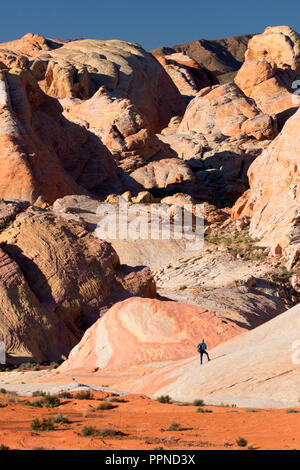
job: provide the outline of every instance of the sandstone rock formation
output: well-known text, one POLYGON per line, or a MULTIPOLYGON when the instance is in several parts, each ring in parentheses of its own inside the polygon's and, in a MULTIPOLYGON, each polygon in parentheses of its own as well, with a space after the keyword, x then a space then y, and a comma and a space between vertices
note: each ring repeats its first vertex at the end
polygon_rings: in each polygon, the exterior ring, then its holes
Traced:
POLYGON ((42 36, 30 33, 27 33, 20 39, 3 43, 0 43, 0 55, 4 54, 3 50, 4 51, 12 51, 16 53, 21 55, 33 57, 40 54, 42 50, 43 51, 49 51, 60 47, 66 42, 58 39, 49 39, 42 36))
POLYGON ((136 44, 119 41, 107 41, 85 40, 66 42, 46 39, 40 36, 28 34, 21 39, 0 45, 1 115, 4 131, 1 138, 7 161, 0 174, 0 197, 25 199, 31 202, 50 202, 67 194, 84 194, 89 191, 98 196, 107 194, 107 182, 113 191, 120 192, 123 184, 127 185, 128 180, 121 180, 123 173, 118 171, 112 157, 118 161, 124 159, 123 169, 132 171, 158 152, 161 145, 155 134, 168 124, 173 115, 183 115, 184 103, 178 90, 168 75, 154 57, 136 44), (17 185, 14 176, 17 172, 18 178, 17 185))
POLYGON ((252 162, 277 134, 277 122, 275 117, 262 113, 252 100, 246 97, 242 91, 232 83, 202 89, 189 104, 182 120, 161 132, 158 137, 166 146, 163 151, 187 161, 196 172, 198 183, 197 190, 201 192, 197 196, 209 201, 212 197, 223 198, 230 195, 235 198, 248 188, 247 171, 252 162), (211 172, 206 170, 216 170, 211 172))
POLYGON ((67 194, 83 194, 89 191, 98 192, 104 194, 109 190, 107 184, 117 190, 121 187, 116 166, 110 153, 97 137, 90 133, 80 126, 72 123, 63 117, 61 105, 54 99, 43 93, 32 76, 31 72, 24 69, 13 70, 0 72, 1 94, 1 111, 0 124, 2 128, 0 143, 5 164, 0 167, 0 197, 7 199, 21 199, 36 203, 53 202, 57 197, 61 197, 67 194))
MULTIPOLYGON (((156 337, 156 332, 152 332, 149 338, 157 342, 141 344, 140 355, 136 356, 141 366, 130 369, 130 357, 126 357, 122 349, 106 331, 109 321, 108 315, 87 331, 80 344, 72 351, 68 360, 59 369, 63 377, 75 375, 79 378, 93 377, 93 383, 97 383, 97 374, 100 380, 114 380, 114 388, 122 391, 147 394, 153 396, 169 395, 173 400, 188 402, 201 398, 207 404, 225 404, 248 407, 283 408, 298 406, 299 376, 299 306, 295 307, 248 333, 243 333, 211 349, 212 342, 208 342, 211 361, 200 366, 199 358, 193 354, 186 359, 155 362, 147 365, 146 361, 152 361, 153 356, 159 360, 158 349, 162 350, 164 354, 163 360, 168 356, 172 356, 170 344, 164 342, 164 336, 156 337), (121 364, 128 368, 118 370, 118 375, 113 367, 118 365, 115 361, 118 347, 121 358, 121 364), (144 344, 151 344, 152 348, 146 349, 144 344), (101 322, 105 328, 100 329, 101 322), (113 369, 109 373, 109 365, 113 369)), ((124 312, 113 310, 114 318, 120 321, 123 317, 122 330, 131 324, 134 335, 126 335, 127 344, 138 346, 137 337, 141 334, 140 323, 135 323, 126 303, 124 312)), ((181 355, 183 351, 182 346, 185 342, 174 336, 174 344, 181 355)), ((168 324, 166 310, 164 309, 166 326, 168 324)), ((154 321, 153 316, 149 315, 148 321, 154 321)), ((196 324, 200 326, 199 315, 196 324)), ((129 303, 137 301, 133 299, 129 303)), ((209 338, 209 332, 205 337, 209 338)))
POLYGON ((181 258, 160 266, 154 273, 158 294, 163 298, 191 305, 200 305, 222 318, 235 322, 244 328, 252 329, 285 311, 287 307, 284 300, 280 287, 267 280, 267 274, 272 268, 267 265, 258 265, 254 260, 246 262, 233 256, 225 251, 217 250, 210 245, 204 247, 201 253, 192 253, 182 252, 181 258))
POLYGON ((253 137, 259 140, 274 138, 274 125, 272 119, 269 115, 262 114, 252 101, 248 100, 235 84, 230 83, 220 86, 216 86, 212 88, 206 88, 199 92, 196 98, 190 103, 182 120, 178 128, 178 132, 191 131, 207 135, 212 134, 212 135, 221 134, 227 137, 241 136, 243 134, 249 137, 253 137))
POLYGON ((296 81, 300 76, 300 35, 287 26, 279 27, 267 27, 263 34, 256 35, 249 41, 247 51, 245 55, 245 62, 239 71, 236 77, 235 82, 244 92, 248 96, 253 98, 262 111, 268 114, 275 114, 278 116, 281 128, 287 118, 292 115, 296 108, 300 106, 300 99, 295 93, 297 88, 296 81))
POLYGON ((10 355, 31 357, 36 361, 60 359, 62 354, 67 355, 71 348, 79 341, 83 331, 99 317, 99 312, 116 301, 135 295, 155 297, 155 286, 149 268, 130 268, 120 265, 118 255, 109 243, 99 239, 87 232, 84 225, 72 220, 67 221, 47 211, 29 209, 17 217, 0 235, 1 249, 1 292, 0 327, 1 337, 6 343, 7 351, 10 355))
POLYGON ((188 104, 191 99, 203 88, 217 84, 219 84, 215 74, 204 68, 199 66, 197 62, 196 62, 187 55, 183 53, 175 53, 168 55, 157 55, 156 58, 166 70, 184 98, 185 102, 188 104))
POLYGON ((96 368, 111 370, 126 370, 133 366, 144 365, 186 358, 194 354, 200 337, 205 336, 211 345, 216 345, 242 332, 241 328, 229 321, 224 322, 208 311, 199 307, 193 307, 178 303, 137 298, 133 298, 114 305, 103 318, 93 325, 86 333, 81 341, 72 351, 68 360, 58 369, 62 372, 83 368, 90 371, 96 368))
POLYGON ((145 52, 138 44, 115 40, 105 41, 87 39, 83 40, 71 41, 61 47, 46 54, 41 54, 36 60, 44 62, 48 65, 44 77, 46 91, 53 96, 60 98, 71 97, 84 98, 91 97, 102 86, 113 93, 115 99, 127 98, 138 110, 146 120, 148 120, 152 130, 156 131, 166 126, 172 116, 183 112, 183 105, 178 91, 164 70, 151 54, 145 52), (88 89, 80 92, 79 84, 76 88, 76 79, 80 82, 86 74, 88 89))
POLYGON ((170 191, 174 188, 178 188, 187 183, 193 183, 195 179, 194 175, 188 164, 179 159, 171 158, 164 159, 153 161, 134 171, 130 175, 131 177, 145 188, 154 190, 163 188, 170 191))
POLYGON ((159 142, 154 134, 167 125, 172 116, 184 113, 184 103, 177 88, 162 67, 151 54, 147 53, 137 44, 114 40, 109 41, 91 40, 70 41, 62 47, 40 55, 35 58, 32 69, 42 89, 51 96, 62 99, 61 103, 64 108, 66 117, 84 127, 101 139, 106 146, 110 149, 117 160, 125 160, 121 165, 126 170, 139 166, 139 160, 143 161, 156 153, 160 149, 159 142))
POLYGON ((233 219, 245 216, 251 217, 250 232, 253 237, 261 239, 261 243, 271 247, 273 254, 282 255, 288 262, 290 268, 296 265, 299 261, 299 212, 300 208, 299 171, 299 160, 300 156, 299 143, 300 110, 288 120, 282 131, 272 143, 255 161, 250 167, 249 172, 250 189, 236 202, 232 212, 233 219))
POLYGON ((152 120, 144 118, 138 111, 137 107, 133 105, 129 99, 122 98, 116 99, 113 94, 102 87, 89 99, 83 100, 68 98, 60 101, 64 109, 64 116, 69 120, 80 126, 87 128, 89 132, 97 136, 110 150, 118 165, 126 171, 132 171, 142 165, 160 150, 161 145, 158 139, 151 129, 152 120))
POLYGON ((207 403, 227 403, 239 406, 272 407, 281 407, 298 406, 300 377, 299 376, 299 347, 300 309, 299 305, 248 333, 232 339, 210 351, 211 362, 202 366, 201 373, 195 373, 198 368, 198 358, 193 358, 168 365, 159 369, 143 379, 134 383, 129 389, 157 396, 168 393, 173 399, 191 401, 200 397, 207 403))
POLYGON ((244 55, 246 51, 248 42, 251 39, 252 35, 245 35, 216 40, 209 40, 201 39, 181 45, 176 45, 168 47, 162 47, 152 50, 151 52, 156 55, 161 55, 172 54, 178 52, 184 52, 201 66, 206 68, 211 71, 221 74, 238 70, 242 64, 244 59, 244 55))

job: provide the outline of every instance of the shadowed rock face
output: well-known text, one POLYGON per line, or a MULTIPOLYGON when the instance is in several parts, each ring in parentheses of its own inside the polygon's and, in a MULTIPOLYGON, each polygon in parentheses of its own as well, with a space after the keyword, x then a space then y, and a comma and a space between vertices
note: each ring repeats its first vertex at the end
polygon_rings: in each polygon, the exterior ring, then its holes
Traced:
POLYGON ((5 164, 0 167, 0 197, 7 199, 19 199, 41 203, 45 201, 51 203, 58 197, 68 194, 84 194, 90 191, 104 193, 108 190, 108 183, 117 189, 120 185, 117 168, 109 151, 98 138, 80 126, 65 119, 62 114, 62 108, 58 101, 46 95, 38 86, 30 71, 17 69, 0 73, 1 99, 1 111, 0 122, 1 128, 0 147, 5 164))
POLYGON ((296 110, 300 106, 300 101, 294 93, 297 87, 293 88, 293 84, 300 76, 300 35, 285 25, 280 27, 269 27, 261 34, 255 36, 249 41, 247 51, 245 55, 245 62, 239 71, 236 77, 235 82, 244 92, 248 96, 253 98, 262 111, 269 114, 276 114, 281 128, 286 121, 296 110))
POLYGON ((300 136, 299 132, 300 122, 300 109, 296 114, 288 120, 282 131, 272 143, 250 167, 249 172, 250 189, 236 202, 232 212, 234 218, 245 216, 251 217, 250 232, 254 238, 263 238, 262 242, 271 247, 274 254, 282 254, 291 268, 299 262, 299 209, 300 199, 299 180, 300 136))
POLYGON ((135 295, 155 296, 155 285, 148 267, 132 268, 120 266, 118 255, 109 243, 95 237, 86 231, 84 225, 74 221, 67 221, 49 212, 32 210, 19 215, 12 225, 1 233, 1 256, 0 271, 1 287, 0 328, 1 337, 5 341, 8 353, 18 357, 23 356, 31 357, 36 361, 60 359, 62 354, 67 355, 70 350, 80 339, 83 331, 99 317, 99 312, 115 301, 135 295))
POLYGON ((193 195, 210 201, 214 199, 219 202, 227 199, 226 205, 230 199, 234 200, 248 188, 247 170, 252 162, 277 134, 277 121, 275 117, 262 113, 253 100, 249 99, 234 83, 223 84, 201 89, 189 104, 181 121, 163 130, 158 136, 172 154, 184 160, 194 169, 198 183, 197 187, 193 195))
POLYGON ((82 340, 73 350, 67 362, 61 366, 60 370, 65 372, 74 369, 83 368, 87 370, 91 370, 96 367, 109 370, 124 370, 134 366, 142 365, 146 366, 156 362, 163 362, 188 357, 194 353, 196 347, 203 335, 212 347, 244 330, 229 321, 223 321, 207 310, 178 303, 138 298, 132 298, 113 306, 100 321, 87 331, 82 340))
POLYGON ((152 50, 151 52, 156 55, 160 55, 171 54, 177 52, 184 52, 201 66, 206 68, 211 71, 221 73, 231 72, 239 69, 242 64, 247 47, 248 41, 251 39, 252 35, 245 35, 216 40, 209 40, 201 39, 181 45, 176 45, 168 47, 162 47, 152 50))
POLYGON ((203 88, 217 84, 219 83, 216 75, 203 67, 199 66, 197 62, 192 59, 187 55, 183 53, 176 53, 168 55, 157 55, 155 56, 169 75, 179 90, 185 101, 188 104, 195 95, 203 88))

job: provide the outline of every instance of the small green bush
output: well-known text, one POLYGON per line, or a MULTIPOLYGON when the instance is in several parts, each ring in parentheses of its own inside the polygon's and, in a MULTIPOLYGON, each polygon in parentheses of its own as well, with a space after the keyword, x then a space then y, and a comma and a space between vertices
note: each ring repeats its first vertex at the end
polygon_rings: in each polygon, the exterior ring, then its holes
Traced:
POLYGON ((60 413, 56 415, 53 420, 55 424, 56 423, 58 424, 65 423, 69 423, 69 421, 68 417, 60 413))
POLYGON ((41 420, 40 422, 39 418, 35 418, 31 423, 31 430, 38 431, 49 431, 54 429, 54 423, 52 419, 50 418, 43 418, 42 422, 41 420))
POLYGON ((111 402, 122 403, 126 403, 129 401, 127 400, 126 400, 120 397, 111 397, 113 398, 108 398, 107 401, 111 402))
POLYGON ((205 406, 205 404, 203 400, 201 399, 196 399, 195 401, 194 399, 193 405, 196 406, 200 406, 198 407, 202 406, 205 406))
POLYGON ((204 409, 200 407, 197 409, 197 413, 212 413, 212 410, 208 409, 204 409))
POLYGON ((180 424, 174 421, 175 422, 172 422, 170 426, 169 427, 168 429, 167 427, 167 431, 179 431, 181 429, 180 424))
POLYGON ((64 391, 60 393, 59 394, 58 396, 61 398, 66 399, 72 399, 73 397, 71 393, 66 391, 64 391))
POLYGON ((41 397, 46 396, 46 392, 40 391, 35 391, 32 393, 32 397, 41 397))
POLYGON ((238 437, 240 438, 236 439, 236 444, 240 447, 246 447, 248 443, 247 440, 246 440, 242 437, 238 437))
POLYGON ((96 408, 96 410, 109 410, 117 407, 117 405, 114 405, 114 404, 110 402, 104 401, 105 402, 101 402, 96 408))
POLYGON ((82 430, 80 434, 81 437, 108 437, 121 436, 126 435, 122 432, 111 428, 105 428, 101 430, 97 430, 95 427, 91 426, 85 426, 82 430))
POLYGON ((102 437, 118 436, 122 436, 126 435, 122 432, 111 428, 105 428, 99 431, 99 435, 102 437))
POLYGON ((170 396, 168 395, 162 395, 157 398, 157 400, 158 402, 166 404, 170 404, 172 401, 170 396))
POLYGON ((24 402, 24 405, 29 406, 31 406, 41 408, 54 408, 60 406, 61 402, 59 398, 55 395, 52 395, 48 394, 43 397, 43 398, 39 400, 35 400, 31 402, 28 400, 24 402))
POLYGON ((10 450, 9 449, 9 447, 4 445, 5 444, 0 444, 0 451, 10 450))
POLYGON ((80 392, 75 394, 74 397, 75 399, 84 400, 93 400, 94 398, 90 391, 82 391, 80 392))
POLYGON ((81 431, 80 436, 84 437, 95 436, 99 435, 99 432, 95 427, 91 426, 85 426, 81 431))

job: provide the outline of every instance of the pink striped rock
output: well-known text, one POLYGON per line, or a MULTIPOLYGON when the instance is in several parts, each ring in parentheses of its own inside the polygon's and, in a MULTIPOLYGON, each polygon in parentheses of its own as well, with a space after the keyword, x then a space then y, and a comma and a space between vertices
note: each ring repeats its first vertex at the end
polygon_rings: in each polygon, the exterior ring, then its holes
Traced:
POLYGON ((244 331, 233 322, 221 318, 202 308, 179 303, 135 297, 116 304, 86 332, 80 343, 72 350, 68 360, 60 368, 60 372, 67 372, 74 369, 82 369, 89 371, 97 369, 114 370, 127 370, 132 367, 177 360, 187 358, 195 354, 196 346, 201 339, 206 338, 209 349, 244 331))

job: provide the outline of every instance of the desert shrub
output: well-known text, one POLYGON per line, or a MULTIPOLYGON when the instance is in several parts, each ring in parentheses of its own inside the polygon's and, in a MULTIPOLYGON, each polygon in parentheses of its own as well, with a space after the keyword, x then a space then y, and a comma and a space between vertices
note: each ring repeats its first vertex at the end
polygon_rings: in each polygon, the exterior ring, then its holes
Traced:
POLYGON ((69 421, 68 417, 60 413, 56 415, 53 420, 55 424, 56 423, 58 424, 63 423, 69 423, 69 421))
POLYGON ((59 367, 59 363, 55 362, 51 362, 50 365, 51 368, 55 369, 59 367))
POLYGON ((16 392, 10 391, 12 392, 6 392, 5 395, 5 400, 9 403, 18 403, 19 401, 18 396, 16 392))
POLYGON ((9 447, 4 445, 5 444, 0 444, 0 451, 9 450, 9 447))
POLYGON ((111 402, 122 403, 126 403, 129 401, 127 400, 126 400, 120 397, 110 397, 112 398, 108 398, 107 401, 111 402))
POLYGON ((32 393, 32 397, 39 397, 46 396, 46 392, 41 391, 37 390, 39 391, 35 391, 32 393))
POLYGON ((62 391, 64 392, 60 392, 58 396, 61 398, 65 399, 69 399, 73 398, 72 394, 71 393, 67 391, 62 391))
POLYGON ((205 406, 205 404, 203 400, 201 399, 196 399, 195 401, 194 399, 193 405, 196 406, 200 406, 198 407, 202 406, 205 406))
POLYGON ((122 436, 126 435, 122 432, 121 431, 110 428, 105 428, 99 431, 99 435, 102 437, 118 436, 122 436))
POLYGON ((225 441, 223 445, 225 446, 223 447, 229 447, 233 445, 227 441, 225 441))
POLYGON ((287 408, 286 413, 299 413, 299 411, 295 409, 288 409, 287 408))
POLYGON ((94 399, 93 396, 90 391, 83 391, 76 393, 74 396, 75 399, 84 400, 92 400, 94 399))
POLYGON ((80 436, 85 437, 94 436, 99 435, 99 432, 95 427, 91 426, 85 426, 81 431, 80 436))
POLYGON ((54 429, 54 423, 52 419, 50 418, 43 418, 42 422, 41 420, 40 422, 39 418, 36 418, 32 420, 31 425, 31 430, 38 431, 49 431, 54 429))
POLYGON ((157 400, 158 402, 166 404, 170 404, 171 402, 171 397, 168 395, 162 395, 157 398, 157 400))
POLYGON ((261 410, 253 408, 252 408, 248 408, 244 410, 247 412, 258 412, 261 410))
POLYGON ((24 402, 24 405, 29 406, 31 406, 41 408, 54 408, 60 406, 61 402, 59 398, 55 395, 46 394, 43 398, 39 400, 35 400, 31 402, 28 400, 24 402))
POLYGON ((197 413, 212 413, 212 410, 208 409, 204 409, 200 407, 197 409, 197 413))
POLYGON ((246 447, 248 443, 247 440, 246 440, 242 437, 240 437, 236 439, 236 444, 240 447, 246 447))
POLYGON ((117 407, 117 405, 114 405, 114 404, 110 402, 105 401, 100 403, 99 404, 96 408, 96 410, 107 410, 112 409, 117 407))
POLYGON ((48 394, 50 395, 46 395, 42 400, 43 407, 50 408, 58 407, 61 403, 60 400, 57 395, 52 395, 48 394))
POLYGON ((40 365, 36 363, 33 363, 29 362, 27 363, 23 363, 18 366, 18 370, 21 371, 27 371, 31 370, 38 371, 40 370, 40 365))
POLYGON ((5 394, 7 392, 5 388, 1 388, 0 391, 1 394, 5 394))
POLYGON ((97 437, 108 437, 121 436, 126 435, 122 432, 111 428, 105 428, 101 430, 97 430, 95 427, 91 426, 85 426, 82 430, 80 434, 80 436, 85 437, 92 437, 90 436, 97 437))
POLYGON ((181 429, 180 424, 174 421, 173 421, 167 430, 168 431, 179 431, 181 429))

